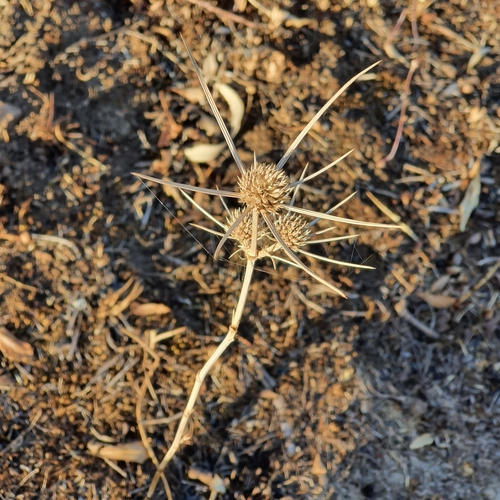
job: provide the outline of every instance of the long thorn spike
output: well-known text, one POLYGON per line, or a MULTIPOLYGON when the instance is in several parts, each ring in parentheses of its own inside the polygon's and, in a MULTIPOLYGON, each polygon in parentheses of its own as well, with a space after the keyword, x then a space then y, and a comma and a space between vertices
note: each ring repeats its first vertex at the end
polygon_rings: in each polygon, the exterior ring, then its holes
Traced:
POLYGON ((236 147, 224 121, 220 113, 208 87, 206 83, 203 75, 199 67, 184 38, 180 34, 180 37, 186 49, 199 81, 206 98, 222 133, 230 151, 241 173, 245 172, 245 168, 242 161, 239 156, 236 147))
POLYGON ((374 270, 374 267, 360 264, 356 264, 343 261, 339 261, 334 259, 332 259, 325 257, 299 249, 298 252, 310 258, 312 258, 337 265, 341 265, 341 266, 354 268, 370 270, 374 270))
POLYGON ((183 190, 181 189, 180 191, 183 196, 197 209, 210 220, 220 227, 226 230, 226 228, 224 224, 219 221, 208 212, 202 207, 190 196, 183 190))
POLYGON ((248 214, 252 208, 246 208, 243 212, 234 222, 227 230, 223 237, 220 241, 214 253, 214 259, 218 261, 219 254, 222 249, 223 245, 224 245, 231 235, 241 222, 248 214))
POLYGON ((339 289, 315 273, 304 264, 286 244, 281 237, 279 233, 276 228, 267 214, 262 214, 265 221, 271 232, 281 246, 286 255, 299 267, 308 274, 316 280, 322 284, 326 286, 331 290, 344 298, 347 298, 345 294, 339 289))
POLYGON ((197 192, 210 195, 217 196, 221 196, 233 198, 239 198, 240 194, 236 192, 224 190, 218 190, 205 188, 179 183, 165 179, 161 179, 138 173, 132 172, 132 175, 140 179, 147 180, 155 183, 172 187, 187 191, 197 192))
POLYGON ((278 163, 276 168, 282 168, 286 163, 305 136, 307 135, 314 125, 344 91, 349 87, 358 79, 379 64, 382 61, 378 61, 356 75, 340 88, 338 92, 322 107, 310 121, 292 143, 282 158, 278 163))
MULTIPOLYGON (((340 202, 326 211, 327 212, 324 213, 329 214, 333 212, 341 206, 346 203, 354 196, 358 193, 355 191, 348 196, 340 202)), ((309 223, 308 227, 311 227, 321 220, 320 218, 315 219, 309 223)))
POLYGON ((331 168, 341 161, 349 155, 355 150, 353 149, 352 149, 346 153, 342 156, 337 159, 333 162, 319 170, 319 171, 314 173, 303 179, 302 178, 298 181, 295 182, 290 185, 290 187, 297 187, 303 184, 320 175, 324 172, 331 168))
MULTIPOLYGON (((336 237, 328 238, 316 240, 310 240, 306 243, 309 245, 314 244, 319 244, 328 243, 346 240, 354 238, 356 238, 360 235, 357 234, 353 234, 355 235, 351 235, 336 237)), ((319 233, 314 233, 317 234, 319 233)))
POLYGON ((342 222, 348 224, 360 226, 379 228, 390 229, 401 229, 400 225, 394 225, 361 221, 353 219, 349 219, 330 215, 302 208, 286 205, 283 207, 292 212, 298 213, 302 215, 313 217, 321 219, 330 220, 336 222, 342 222))

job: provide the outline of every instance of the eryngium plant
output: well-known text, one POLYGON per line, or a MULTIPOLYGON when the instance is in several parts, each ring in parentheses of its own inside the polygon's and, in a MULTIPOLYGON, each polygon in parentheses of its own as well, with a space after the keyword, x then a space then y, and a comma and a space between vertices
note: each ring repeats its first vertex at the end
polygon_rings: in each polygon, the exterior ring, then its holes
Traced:
POLYGON ((317 238, 325 230, 313 233, 311 229, 318 221, 325 220, 359 226, 394 229, 398 226, 349 219, 332 215, 335 210, 352 198, 353 194, 323 213, 295 206, 296 195, 299 188, 307 182, 331 168, 350 154, 352 150, 315 173, 306 176, 307 165, 298 181, 292 182, 283 168, 299 144, 314 125, 344 91, 358 79, 376 66, 378 62, 370 66, 353 77, 322 107, 304 128, 276 164, 258 162, 255 155, 253 165, 245 166, 239 156, 232 138, 224 122, 201 72, 191 52, 183 39, 188 54, 208 102, 240 172, 236 190, 220 189, 210 189, 178 183, 167 179, 159 179, 137 173, 133 174, 142 179, 176 188, 199 210, 218 227, 219 231, 199 227, 221 237, 213 258, 218 259, 223 247, 228 240, 235 242, 237 247, 236 253, 242 253, 246 262, 245 271, 240 294, 227 335, 196 376, 196 380, 185 408, 173 442, 160 464, 148 491, 148 499, 152 495, 163 472, 181 444, 189 418, 192 412, 205 377, 226 349, 234 340, 242 317, 256 261, 265 258, 281 261, 301 269, 332 292, 345 298, 345 293, 307 267, 298 255, 346 266, 369 269, 373 268, 323 257, 304 250, 305 246, 336 241, 357 236, 317 238), (229 198, 237 199, 242 206, 235 210, 228 210, 226 221, 219 221, 191 197, 187 192, 197 192, 218 197, 222 200, 229 198))

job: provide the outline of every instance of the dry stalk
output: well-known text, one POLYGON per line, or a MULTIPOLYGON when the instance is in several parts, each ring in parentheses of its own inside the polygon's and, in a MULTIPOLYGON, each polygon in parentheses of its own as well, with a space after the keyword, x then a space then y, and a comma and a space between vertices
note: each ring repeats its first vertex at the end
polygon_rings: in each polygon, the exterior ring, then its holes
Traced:
MULTIPOLYGON (((197 64, 183 39, 185 46, 205 95, 240 172, 238 191, 211 189, 177 183, 167 179, 157 179, 143 174, 133 174, 140 178, 179 189, 189 202, 220 228, 223 233, 196 226, 221 237, 213 258, 218 257, 225 243, 230 239, 236 242, 238 252, 242 252, 246 260, 246 269, 239 298, 227 335, 196 376, 195 382, 178 427, 173 441, 159 466, 152 450, 148 449, 157 469, 147 494, 148 499, 152 497, 160 478, 164 479, 164 471, 182 443, 186 428, 204 380, 216 362, 235 339, 245 306, 256 260, 266 258, 283 262, 301 269, 332 292, 345 298, 345 294, 330 282, 317 274, 304 264, 298 255, 346 266, 371 269, 369 267, 330 259, 302 250, 304 246, 341 240, 347 237, 336 237, 311 240, 311 227, 321 220, 326 220, 362 226, 382 228, 400 228, 396 225, 390 225, 354 220, 331 215, 333 211, 349 200, 354 193, 324 213, 301 208, 294 205, 298 189, 308 181, 326 171, 348 155, 351 151, 315 173, 305 177, 306 167, 298 181, 292 183, 282 169, 300 143, 314 125, 344 91, 360 77, 375 67, 378 63, 372 65, 351 79, 321 108, 295 139, 277 164, 258 163, 256 157, 251 168, 245 167, 239 156, 234 143, 197 64), (230 211, 226 222, 219 221, 197 203, 187 192, 195 192, 217 196, 224 202, 223 197, 237 198, 242 208, 230 211), (306 218, 312 218, 312 222, 307 222, 306 218)), ((141 402, 144 396, 144 388, 141 392, 141 402)), ((329 229, 314 233, 322 234, 329 229)))
POLYGON ((192 413, 199 393, 205 378, 211 369, 227 348, 234 340, 242 317, 252 277, 255 264, 255 260, 248 259, 241 291, 228 333, 221 343, 207 361, 201 370, 197 373, 194 385, 178 426, 174 440, 159 466, 148 491, 147 498, 151 498, 156 488, 157 482, 162 475, 166 467, 177 451, 182 441, 187 424, 192 413))

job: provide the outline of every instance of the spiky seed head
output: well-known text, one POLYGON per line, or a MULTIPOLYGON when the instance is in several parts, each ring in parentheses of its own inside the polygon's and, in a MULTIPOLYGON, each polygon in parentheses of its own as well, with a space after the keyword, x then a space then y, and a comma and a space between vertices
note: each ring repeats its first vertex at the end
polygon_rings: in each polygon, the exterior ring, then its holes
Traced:
POLYGON ((275 222, 275 226, 285 244, 293 251, 297 251, 299 248, 307 243, 310 237, 310 230, 307 222, 301 215, 287 213, 287 214, 279 216, 275 222))
MULTIPOLYGON (((251 248, 253 224, 251 212, 241 221, 231 234, 230 238, 236 241, 242 250, 246 253, 250 252, 251 248)), ((231 211, 226 219, 228 227, 229 227, 242 215, 243 209, 239 208, 231 211)), ((257 232, 258 233, 257 238, 258 240, 264 237, 268 237, 268 231, 266 226, 259 220, 257 232)))
POLYGON ((240 191, 240 195, 239 202, 262 213, 278 213, 289 200, 290 186, 290 182, 288 177, 282 169, 277 169, 275 164, 271 164, 259 163, 251 167, 243 173, 238 180, 238 184, 240 191))

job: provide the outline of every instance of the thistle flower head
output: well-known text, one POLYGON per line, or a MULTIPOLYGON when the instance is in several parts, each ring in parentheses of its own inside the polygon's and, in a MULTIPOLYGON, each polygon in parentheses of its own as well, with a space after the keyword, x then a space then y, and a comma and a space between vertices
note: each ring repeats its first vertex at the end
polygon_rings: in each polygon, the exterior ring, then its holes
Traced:
POLYGON ((242 173, 238 180, 238 186, 240 190, 239 203, 256 210, 260 213, 278 213, 289 200, 290 198, 289 194, 291 190, 289 178, 282 169, 278 169, 274 164, 259 163, 253 165, 242 173))
POLYGON ((239 191, 213 189, 182 184, 169 180, 162 180, 140 174, 134 174, 141 178, 180 189, 182 194, 197 208, 225 232, 209 231, 222 237, 214 253, 214 258, 217 259, 225 243, 230 239, 235 241, 250 263, 265 256, 297 267, 338 295, 345 296, 340 290, 307 267, 296 254, 309 258, 356 268, 371 268, 367 266, 334 260, 304 250, 303 246, 342 240, 353 236, 310 240, 310 227, 322 220, 368 227, 400 228, 399 226, 360 221, 337 216, 330 214, 349 200, 353 194, 323 213, 295 206, 296 195, 301 186, 334 166, 353 151, 348 152, 328 165, 305 177, 306 168, 299 180, 292 183, 283 168, 306 135, 341 94, 360 77, 378 64, 377 62, 354 76, 331 97, 314 116, 291 144, 277 164, 259 163, 255 159, 253 165, 248 168, 244 165, 238 153, 232 137, 223 120, 194 57, 186 46, 187 50, 204 93, 222 132, 240 173, 237 183, 239 191), (185 191, 191 191, 226 198, 237 199, 241 205, 241 209, 229 211, 226 225, 215 218, 195 202, 185 191), (314 219, 310 222, 306 222, 305 217, 314 219), (284 254, 286 258, 279 257, 280 252, 284 254))
MULTIPOLYGON (((236 227, 231 234, 231 239, 236 241, 242 251, 246 254, 250 254, 252 243, 252 234, 253 226, 252 215, 248 213, 236 227)), ((239 208, 230 211, 228 216, 226 219, 227 227, 231 227, 239 218, 243 212, 243 208, 239 208)), ((267 238, 269 233, 265 225, 259 220, 258 231, 258 239, 267 238)))
MULTIPOLYGON (((287 213, 287 214, 279 216, 275 222, 275 226, 283 241, 291 250, 296 252, 301 247, 308 243, 310 236, 310 231, 308 223, 303 217, 297 214, 293 214, 287 213)), ((278 244, 280 249, 282 247, 278 244)))
MULTIPOLYGON (((370 227, 399 227, 348 219, 331 215, 333 211, 350 199, 352 195, 323 213, 295 206, 296 195, 301 186, 318 175, 326 171, 348 155, 349 153, 305 178, 306 167, 299 180, 292 183, 282 169, 302 140, 343 91, 377 64, 371 66, 352 78, 331 97, 302 130, 276 165, 256 162, 247 170, 238 153, 233 138, 223 120, 195 59, 186 44, 187 50, 204 93, 240 172, 238 183, 239 191, 212 189, 182 184, 169 180, 155 178, 140 174, 135 174, 140 178, 177 188, 190 202, 220 228, 224 233, 196 226, 222 237, 214 253, 216 260, 225 242, 230 239, 236 241, 247 260, 241 291, 228 334, 197 375, 195 384, 171 447, 160 464, 156 461, 158 470, 148 493, 150 499, 166 465, 172 458, 179 446, 190 414, 204 378, 215 362, 234 339, 242 316, 256 260, 262 258, 271 258, 274 265, 276 260, 299 268, 331 291, 345 298, 345 294, 331 283, 310 269, 297 254, 307 258, 358 268, 370 268, 366 266, 338 261, 304 250, 303 246, 342 240, 347 237, 330 238, 310 240, 310 228, 320 220, 326 220, 370 227), (192 191, 219 197, 229 213, 225 223, 216 219, 185 192, 192 191), (223 198, 237 198, 242 207, 236 210, 229 210, 223 198), (308 224, 303 217, 314 218, 308 224), (286 258, 280 257, 281 252, 286 258)), ((324 230, 315 234, 323 234, 324 230)))

